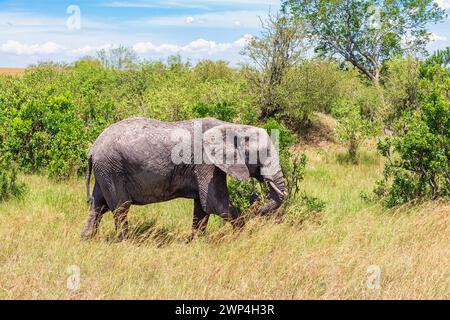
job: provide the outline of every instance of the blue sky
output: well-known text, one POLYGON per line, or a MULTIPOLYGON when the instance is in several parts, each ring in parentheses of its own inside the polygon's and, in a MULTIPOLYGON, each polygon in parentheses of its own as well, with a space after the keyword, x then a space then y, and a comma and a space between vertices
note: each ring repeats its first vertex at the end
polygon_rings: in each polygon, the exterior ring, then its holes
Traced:
MULTIPOLYGON (((264 17, 269 12, 278 10, 281 3, 277 0, 100 0, 96 1, 16 0, 0 0, 0 66, 20 67, 46 60, 64 61, 69 62, 85 55, 94 55, 99 49, 112 47, 122 44, 134 48, 142 59, 163 59, 172 54, 180 54, 185 58, 194 62, 203 58, 227 60, 235 64, 243 59, 239 54, 250 35, 258 35, 260 28, 259 17, 264 17), (67 10, 73 4, 80 9, 81 24, 78 29, 76 11, 67 10)), ((430 45, 429 50, 450 46, 450 20, 430 28, 434 34, 434 40, 430 45)), ((450 0, 436 0, 439 4, 450 12, 450 0)))

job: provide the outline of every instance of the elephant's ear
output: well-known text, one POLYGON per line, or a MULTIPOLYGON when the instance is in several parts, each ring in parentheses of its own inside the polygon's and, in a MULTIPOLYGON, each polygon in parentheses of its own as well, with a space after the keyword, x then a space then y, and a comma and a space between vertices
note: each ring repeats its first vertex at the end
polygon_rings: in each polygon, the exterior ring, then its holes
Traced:
POLYGON ((243 181, 247 180, 250 176, 248 168, 245 162, 245 139, 241 139, 239 134, 234 125, 223 125, 207 130, 203 135, 203 161, 216 166, 228 175, 236 179, 243 181))

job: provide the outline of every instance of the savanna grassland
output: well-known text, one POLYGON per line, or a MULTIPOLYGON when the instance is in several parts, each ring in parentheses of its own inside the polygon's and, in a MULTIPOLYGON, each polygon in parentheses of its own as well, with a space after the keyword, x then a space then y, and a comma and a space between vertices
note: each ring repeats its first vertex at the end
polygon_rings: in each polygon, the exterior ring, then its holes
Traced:
POLYGON ((449 266, 450 204, 443 202, 433 202, 389 210, 361 199, 360 192, 371 187, 374 180, 382 174, 382 159, 368 150, 359 165, 342 164, 336 158, 339 148, 329 144, 326 148, 310 148, 307 152, 310 162, 302 188, 326 201, 327 207, 315 217, 301 224, 297 223, 295 216, 286 216, 283 221, 252 219, 240 234, 235 233, 217 217, 211 221, 206 234, 190 243, 185 242, 190 230, 193 204, 188 200, 177 200, 164 203, 132 208, 129 216, 133 237, 121 243, 115 241, 112 214, 104 216, 99 236, 91 242, 81 242, 79 235, 88 210, 84 197, 84 180, 79 178, 57 183, 39 175, 20 176, 20 180, 26 181, 29 191, 23 197, 0 204, 0 233, 2 240, 0 251, 0 299, 45 299, 52 298, 75 299, 216 299, 220 298, 243 299, 425 299, 450 297, 449 266), (68 268, 73 265, 79 266, 81 275, 80 289, 75 291, 67 289, 68 268), (370 265, 380 266, 381 280, 379 290, 367 286, 370 265))

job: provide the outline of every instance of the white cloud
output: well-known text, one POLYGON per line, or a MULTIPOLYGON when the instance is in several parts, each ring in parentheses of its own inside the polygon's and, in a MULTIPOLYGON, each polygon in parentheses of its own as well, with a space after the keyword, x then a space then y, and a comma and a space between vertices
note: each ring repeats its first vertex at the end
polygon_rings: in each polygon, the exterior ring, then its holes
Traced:
POLYGON ((61 52, 65 48, 53 42, 47 42, 40 44, 25 44, 17 41, 9 40, 0 46, 0 51, 6 53, 14 54, 19 55, 41 55, 56 54, 61 52))
POLYGON ((158 54, 165 54, 169 55, 178 53, 181 49, 181 47, 176 45, 171 44, 167 44, 155 45, 153 43, 149 42, 139 42, 134 45, 133 46, 133 50, 137 52, 139 54, 145 54, 149 53, 158 54))
POLYGON ((185 21, 189 24, 194 22, 195 20, 196 19, 191 16, 188 16, 185 21))
POLYGON ((218 42, 206 40, 201 38, 193 41, 188 44, 183 46, 171 44, 164 44, 156 45, 150 42, 141 42, 134 44, 133 49, 139 54, 146 55, 150 55, 154 54, 159 55, 163 55, 180 54, 189 57, 197 58, 215 56, 213 55, 234 54, 238 54, 241 49, 243 49, 248 42, 253 37, 250 35, 245 35, 233 42, 218 43, 218 42))
POLYGON ((446 9, 450 9, 450 0, 435 0, 435 1, 441 8, 446 9))
POLYGON ((446 36, 442 36, 434 33, 432 33, 430 39, 430 40, 434 42, 437 41, 446 41, 447 39, 447 37, 446 36))
POLYGON ((101 50, 105 49, 106 50, 110 49, 114 47, 114 45, 107 43, 109 44, 105 44, 97 46, 92 46, 88 45, 78 48, 72 49, 66 52, 70 55, 74 55, 77 56, 82 55, 82 56, 95 54, 96 53, 101 50))
MULTIPOLYGON (((163 43, 157 44, 150 42, 137 42, 130 46, 141 58, 148 59, 155 59, 164 58, 175 54, 179 54, 184 58, 196 61, 206 58, 211 59, 224 59, 233 62, 240 59, 240 52, 252 37, 251 35, 247 34, 234 41, 228 42, 218 42, 201 38, 195 40, 183 45, 170 43, 163 43)), ((99 51, 103 49, 109 50, 119 45, 112 43, 107 43, 95 45, 91 44, 66 46, 50 41, 31 44, 13 40, 8 40, 0 45, 0 53, 10 57, 17 56, 27 56, 34 59, 48 58, 55 59, 66 59, 70 61, 77 58, 88 55, 94 55, 99 51)))

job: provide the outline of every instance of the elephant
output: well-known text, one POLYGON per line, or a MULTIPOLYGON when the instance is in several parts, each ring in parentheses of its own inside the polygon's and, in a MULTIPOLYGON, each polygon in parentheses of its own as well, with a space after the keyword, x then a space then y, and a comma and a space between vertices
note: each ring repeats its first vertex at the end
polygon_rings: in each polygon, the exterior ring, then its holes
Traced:
POLYGON ((240 230, 245 224, 239 213, 230 201, 227 189, 227 175, 243 181, 252 178, 269 183, 269 193, 268 200, 258 212, 262 215, 266 215, 280 207, 285 197, 285 182, 274 143, 265 130, 251 126, 234 124, 211 118, 206 118, 172 122, 166 122, 145 118, 129 118, 111 125, 102 132, 90 148, 88 155, 88 165, 86 186, 87 200, 90 205, 89 214, 81 235, 85 241, 96 236, 102 215, 109 211, 113 213, 117 234, 120 240, 128 237, 128 225, 127 214, 131 205, 143 205, 171 200, 177 198, 186 198, 194 200, 192 235, 205 231, 210 214, 216 214, 240 230), (90 182, 92 171, 95 177, 95 182, 91 196, 90 182), (249 135, 256 132, 262 143, 255 142, 249 135), (230 157, 224 161, 224 156, 230 157))

